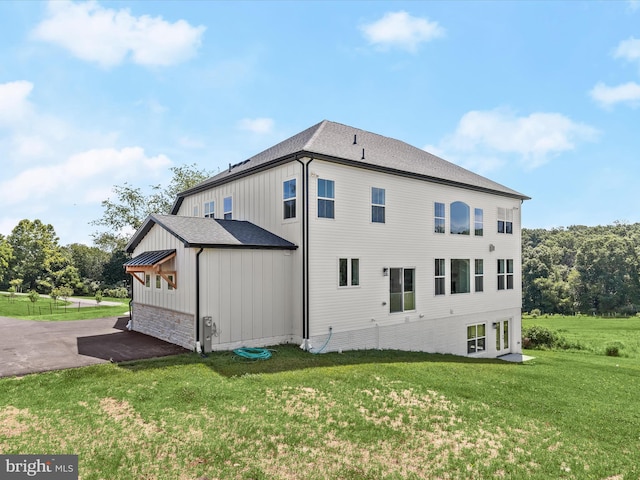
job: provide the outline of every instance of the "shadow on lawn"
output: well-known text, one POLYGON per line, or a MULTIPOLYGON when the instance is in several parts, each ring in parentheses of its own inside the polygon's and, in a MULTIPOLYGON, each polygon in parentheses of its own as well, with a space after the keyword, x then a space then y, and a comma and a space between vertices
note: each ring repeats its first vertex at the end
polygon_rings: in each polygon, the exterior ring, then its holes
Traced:
POLYGON ((272 357, 267 360, 248 360, 240 357, 231 352, 218 352, 210 353, 203 357, 194 353, 155 359, 121 363, 117 366, 132 371, 140 371, 182 365, 203 364, 225 378, 250 374, 267 374, 301 370, 311 368, 376 364, 436 362, 447 363, 476 364, 496 364, 507 366, 519 364, 495 359, 481 359, 442 354, 432 354, 391 350, 361 350, 338 353, 310 354, 293 345, 276 345, 268 348, 272 351, 272 357))

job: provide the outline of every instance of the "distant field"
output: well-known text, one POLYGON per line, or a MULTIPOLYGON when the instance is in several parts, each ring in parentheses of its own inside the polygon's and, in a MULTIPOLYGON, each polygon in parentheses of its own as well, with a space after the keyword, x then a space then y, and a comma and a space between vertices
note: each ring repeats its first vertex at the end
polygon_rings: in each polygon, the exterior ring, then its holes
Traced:
POLYGON ((523 328, 532 325, 539 325, 557 331, 569 341, 580 344, 587 352, 604 355, 606 347, 610 345, 619 346, 620 356, 625 357, 640 359, 640 317, 622 318, 596 317, 586 316, 542 316, 535 318, 527 317, 523 318, 523 328))
MULTIPOLYGON (((500 361, 393 351, 365 351, 311 355, 294 346, 278 346, 271 360, 254 362, 238 360, 232 353, 218 353, 202 358, 195 354, 122 364, 109 364, 0 381, 0 453, 78 453, 82 480, 117 479, 354 479, 598 479, 623 480, 640 478, 640 402, 640 362, 634 357, 613 358, 586 350, 576 352, 526 351, 537 358, 521 366, 500 361)), ((609 329, 589 322, 576 328, 586 336, 580 340, 590 344, 598 337, 609 341, 617 330, 622 337, 638 338, 638 325, 622 334, 622 328, 609 329)), ((573 332, 572 322, 557 320, 554 325, 573 332)))
POLYGON ((38 301, 33 303, 25 295, 18 295, 12 298, 7 293, 0 293, 0 316, 22 319, 46 321, 75 320, 119 316, 128 310, 128 299, 103 298, 103 301, 114 301, 121 304, 118 306, 88 306, 79 307, 77 303, 60 300, 54 301, 47 297, 40 297, 38 301))

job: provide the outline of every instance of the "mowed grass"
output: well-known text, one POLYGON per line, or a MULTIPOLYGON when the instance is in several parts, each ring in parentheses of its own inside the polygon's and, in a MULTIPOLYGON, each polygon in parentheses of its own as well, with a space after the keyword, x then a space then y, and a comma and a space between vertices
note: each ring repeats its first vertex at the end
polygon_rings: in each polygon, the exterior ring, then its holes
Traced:
POLYGON ((579 316, 567 316, 551 315, 549 316, 541 316, 536 318, 528 317, 523 318, 523 328, 534 325, 542 326, 557 332, 573 344, 577 344, 587 352, 604 355, 606 350, 607 346, 617 346, 621 357, 634 358, 640 360, 640 317, 623 318, 579 316))
POLYGON ((81 479, 402 479, 406 478, 611 479, 636 479, 640 477, 640 404, 640 365, 636 358, 616 358, 584 352, 527 351, 537 358, 525 364, 396 351, 367 351, 311 355, 294 346, 277 346, 271 360, 252 362, 239 360, 231 353, 216 353, 204 358, 194 354, 115 365, 111 364, 0 380, 0 453, 78 453, 81 479))
POLYGON ((119 316, 128 310, 128 299, 103 298, 104 301, 117 301, 122 305, 116 306, 105 306, 101 305, 93 306, 81 306, 79 307, 77 303, 60 300, 54 301, 47 297, 42 297, 36 302, 31 302, 27 296, 23 295, 17 295, 12 297, 4 293, 0 293, 0 316, 22 319, 42 321, 53 321, 90 319, 119 316))

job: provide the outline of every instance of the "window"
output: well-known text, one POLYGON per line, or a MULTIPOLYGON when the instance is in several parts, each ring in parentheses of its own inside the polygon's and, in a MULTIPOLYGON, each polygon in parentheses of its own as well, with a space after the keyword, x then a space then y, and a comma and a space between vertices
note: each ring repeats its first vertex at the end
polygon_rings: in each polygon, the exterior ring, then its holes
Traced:
POLYGON ((317 214, 319 218, 334 218, 334 197, 335 199, 334 181, 318 178, 318 212, 317 214))
POLYGON ((284 182, 283 185, 283 219, 296 218, 296 179, 292 179, 284 182))
POLYGON ((228 220, 232 219, 233 203, 231 195, 230 197, 225 197, 223 201, 224 213, 224 219, 228 220))
POLYGON ((434 205, 434 233, 445 233, 445 204, 436 202, 434 205))
POLYGON ((415 309, 415 290, 414 285, 415 273, 415 269, 411 268, 390 268, 390 312, 401 312, 415 309))
POLYGON ((513 289, 514 287, 514 281, 513 277, 514 269, 513 259, 497 259, 498 283, 498 290, 513 289))
POLYGON ((502 208, 498 208, 498 222, 497 229, 498 233, 513 234, 513 210, 509 209, 502 208))
POLYGON ((483 210, 478 208, 474 208, 474 232, 476 236, 483 236, 483 210))
POLYGON ((206 202, 204 205, 204 217, 209 218, 214 218, 215 210, 215 202, 213 201, 209 201, 211 202, 206 202))
POLYGON ((470 210, 468 205, 462 202, 458 201, 450 204, 450 234, 469 235, 470 233, 470 210))
POLYGON ((372 187, 371 192, 372 214, 371 221, 375 223, 385 223, 385 189, 380 188, 372 187))
POLYGON ((150 274, 145 274, 145 287, 150 288, 151 282, 151 278, 150 274))
POLYGON ((156 289, 160 289, 161 287, 161 276, 159 275, 155 275, 155 287, 156 289))
POLYGON ((167 287, 169 291, 174 290, 172 283, 176 283, 174 281, 174 276, 172 275, 167 275, 167 277, 169 280, 169 282, 167 282, 167 287))
POLYGON ((445 259, 435 259, 435 295, 445 295, 445 259))
POLYGON ((471 354, 480 352, 485 351, 486 336, 485 331, 486 329, 485 324, 478 324, 476 325, 469 325, 467 328, 467 353, 471 354))
POLYGON ((475 259, 475 292, 483 292, 483 259, 475 259))
POLYGON ((451 259, 451 269, 450 273, 451 281, 451 294, 466 293, 470 293, 470 260, 466 259, 451 259))
POLYGON ((339 258, 339 286, 343 287, 348 286, 359 286, 359 259, 355 258, 350 259, 344 258, 339 258))

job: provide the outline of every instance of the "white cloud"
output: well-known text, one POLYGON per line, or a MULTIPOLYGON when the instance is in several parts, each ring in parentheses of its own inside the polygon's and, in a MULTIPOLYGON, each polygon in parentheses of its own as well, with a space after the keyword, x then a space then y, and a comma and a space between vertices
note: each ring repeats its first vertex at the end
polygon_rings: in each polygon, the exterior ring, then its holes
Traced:
POLYGON ((485 172, 503 166, 509 157, 515 155, 526 168, 531 169, 541 166, 560 153, 575 149, 580 142, 596 140, 598 134, 597 130, 587 125, 575 122, 562 114, 539 112, 519 117, 507 110, 497 109, 488 111, 472 111, 465 114, 461 119, 455 132, 444 138, 437 147, 437 151, 446 153, 445 158, 456 160, 468 168, 485 172))
POLYGON ((238 128, 242 130, 249 131, 256 134, 267 134, 272 132, 274 125, 274 120, 270 118, 258 118, 252 119, 246 118, 238 121, 238 128))
POLYGON ((623 58, 630 61, 640 60, 640 39, 635 39, 633 36, 628 39, 620 42, 614 53, 614 58, 623 58))
POLYGON ((640 105, 640 84, 634 82, 630 82, 616 86, 610 87, 600 82, 590 91, 590 96, 603 107, 610 107, 618 103, 627 103, 635 107, 640 105))
POLYGON ((84 60, 97 63, 106 68, 121 64, 130 54, 131 62, 146 66, 167 66, 179 63, 192 57, 200 45, 205 26, 194 27, 182 19, 171 24, 160 17, 152 17, 145 15, 138 17, 132 16, 128 9, 115 10, 102 7, 95 1, 76 3, 69 1, 51 1, 48 5, 48 17, 35 27, 33 34, 35 38, 56 44, 68 50, 77 57, 84 60))
POLYGON ((80 198, 90 195, 94 180, 101 181, 115 171, 126 171, 130 175, 133 171, 142 171, 149 172, 165 168, 172 162, 164 155, 150 157, 146 156, 143 149, 139 147, 128 147, 118 150, 112 148, 91 150, 73 155, 61 164, 27 168, 15 176, 0 183, 0 202, 5 205, 13 205, 28 201, 32 201, 55 195, 80 198))
POLYGON ((445 34, 445 30, 436 22, 432 22, 425 18, 414 17, 403 11, 397 12, 388 12, 380 19, 372 23, 360 26, 360 28, 369 43, 384 49, 395 47, 414 52, 420 44, 441 37, 445 34))
POLYGON ((24 119, 31 109, 31 107, 27 99, 33 89, 33 83, 26 81, 15 81, 2 84, 0 84, 0 126, 14 124, 24 119))
POLYGON ((640 9, 640 0, 629 0, 627 1, 628 7, 632 12, 638 11, 636 10, 640 9))

